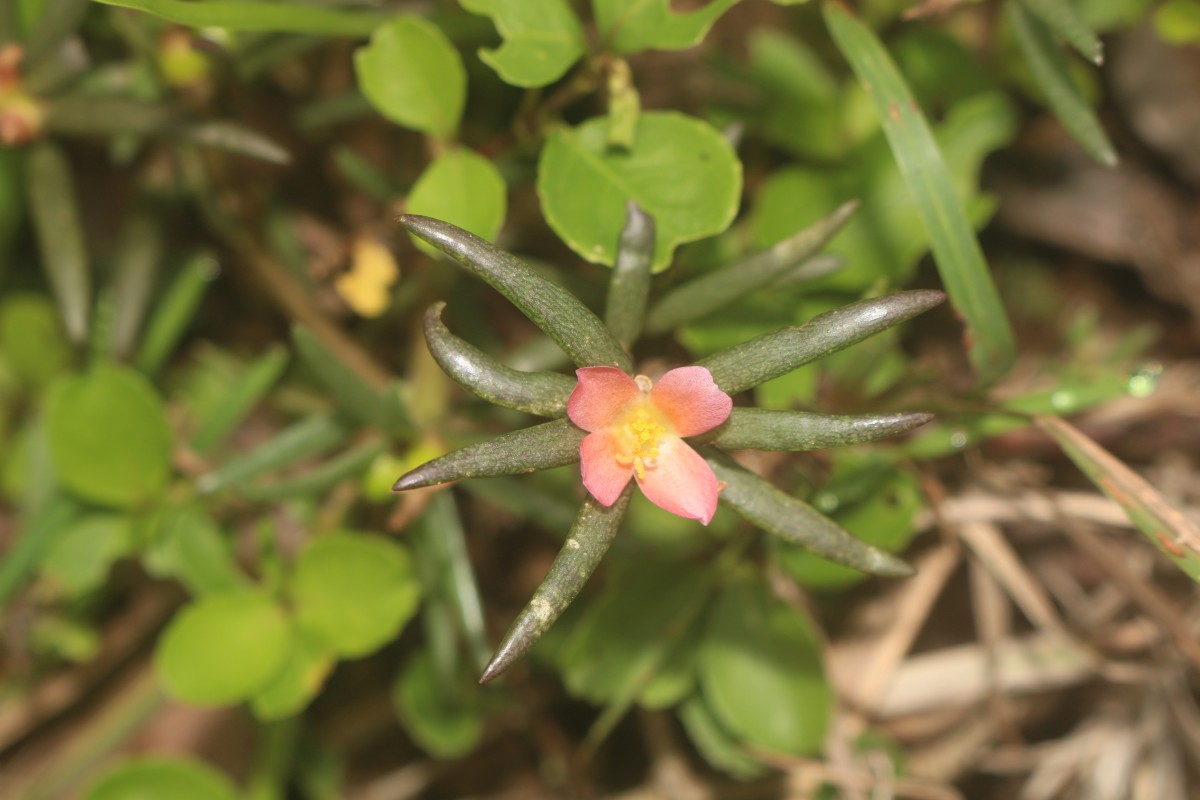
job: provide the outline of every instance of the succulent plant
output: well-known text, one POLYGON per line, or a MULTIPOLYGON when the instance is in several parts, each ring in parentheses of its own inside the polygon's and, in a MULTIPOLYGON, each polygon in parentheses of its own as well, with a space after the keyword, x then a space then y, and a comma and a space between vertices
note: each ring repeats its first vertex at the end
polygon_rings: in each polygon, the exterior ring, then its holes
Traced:
POLYGON ((905 432, 928 421, 932 415, 917 412, 870 416, 845 416, 731 406, 730 397, 910 319, 944 301, 942 291, 917 290, 864 300, 751 340, 665 374, 654 389, 646 376, 634 376, 630 348, 644 330, 662 334, 807 267, 807 263, 853 214, 852 202, 804 231, 739 264, 707 274, 670 291, 648 306, 654 222, 631 204, 610 283, 604 322, 569 292, 483 239, 445 222, 413 214, 401 217, 402 226, 496 288, 561 347, 578 368, 577 381, 557 372, 523 372, 509 368, 450 332, 440 320, 445 303, 436 303, 426 314, 424 328, 429 350, 448 376, 492 404, 554 419, 457 450, 422 464, 399 478, 393 489, 401 492, 467 478, 522 474, 583 461, 582 480, 589 492, 550 571, 509 630, 480 679, 484 684, 502 673, 541 637, 574 599, 606 553, 629 507, 632 476, 651 500, 671 512, 707 523, 717 500, 762 529, 838 563, 883 576, 908 576, 912 568, 894 556, 856 539, 831 520, 738 464, 725 451, 748 450, 801 451, 858 443, 905 432))

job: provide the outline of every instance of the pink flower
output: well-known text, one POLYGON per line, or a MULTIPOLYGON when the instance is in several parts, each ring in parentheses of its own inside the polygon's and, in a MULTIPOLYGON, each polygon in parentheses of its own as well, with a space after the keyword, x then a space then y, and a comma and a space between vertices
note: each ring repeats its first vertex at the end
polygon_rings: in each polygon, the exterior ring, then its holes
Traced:
POLYGON ((730 415, 733 400, 716 386, 709 370, 694 365, 669 371, 655 385, 643 374, 634 378, 617 368, 600 366, 577 369, 578 383, 567 402, 569 420, 588 432, 580 448, 583 485, 603 505, 611 507, 633 476, 649 501, 674 514, 708 524, 716 510, 719 486, 715 476, 703 458, 680 438, 701 434, 723 423, 730 415))

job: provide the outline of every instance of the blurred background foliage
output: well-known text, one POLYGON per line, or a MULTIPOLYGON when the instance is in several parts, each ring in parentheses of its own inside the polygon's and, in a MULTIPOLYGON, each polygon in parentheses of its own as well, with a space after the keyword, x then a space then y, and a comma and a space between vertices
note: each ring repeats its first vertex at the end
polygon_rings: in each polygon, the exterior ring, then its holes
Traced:
POLYGON ((1197 192, 1200 188, 1200 2, 1193 0, 468 1, 0 0, 0 671, 0 796, 139 798, 665 797, 1188 798, 1200 783, 1195 640, 1200 548, 1197 192), (494 643, 545 573, 582 496, 577 467, 392 495, 395 477, 441 453, 532 422, 466 394, 436 368, 420 332, 425 308, 444 299, 449 327, 514 369, 567 371, 566 357, 491 290, 394 225, 400 212, 444 218, 515 253, 596 309, 601 306, 630 199, 656 220, 650 333, 632 354, 643 371, 662 371, 853 302, 908 288, 945 288, 951 305, 738 395, 736 404, 837 414, 931 411, 937 420, 905 438, 838 450, 747 455, 743 464, 861 538, 918 566, 911 580, 876 579, 769 538, 724 509, 704 528, 634 498, 628 521, 597 578, 510 676, 484 688, 475 683, 494 643), (721 303, 654 321, 655 301, 698 277, 733 275, 854 199, 858 209, 824 249, 752 293, 723 282, 721 303))

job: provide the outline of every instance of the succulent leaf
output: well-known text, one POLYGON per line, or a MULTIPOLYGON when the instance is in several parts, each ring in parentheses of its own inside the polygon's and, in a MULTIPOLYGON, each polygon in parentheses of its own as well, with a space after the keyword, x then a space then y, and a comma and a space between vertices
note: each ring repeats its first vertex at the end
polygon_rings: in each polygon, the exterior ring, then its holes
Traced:
POLYGON ((631 199, 627 204, 627 214, 607 295, 605 322, 615 337, 626 347, 632 344, 641 334, 649 290, 651 270, 655 246, 655 224, 653 218, 631 199))
POLYGON ((805 451, 850 445, 901 434, 924 424, 933 418, 932 414, 922 412, 900 413, 884 415, 829 415, 805 412, 747 408, 734 408, 729 419, 700 440, 728 450, 805 451))

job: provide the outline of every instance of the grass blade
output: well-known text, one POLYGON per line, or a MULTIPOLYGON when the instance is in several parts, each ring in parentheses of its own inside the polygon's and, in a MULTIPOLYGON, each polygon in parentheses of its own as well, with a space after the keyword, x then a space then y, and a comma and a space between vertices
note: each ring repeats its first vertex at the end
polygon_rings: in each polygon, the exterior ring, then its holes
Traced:
POLYGON ((1055 416, 1038 415, 1034 418, 1037 426, 1050 435, 1076 465, 1107 495, 1123 509, 1130 519, 1154 546, 1164 553, 1193 580, 1200 582, 1200 528, 1166 501, 1155 488, 1121 461, 1065 420, 1055 416))
POLYGON ((827 0, 824 10, 826 23, 837 45, 876 106, 890 146, 928 234, 937 266, 953 305, 966 323, 965 333, 970 359, 981 385, 990 385, 1010 369, 1015 357, 1015 342, 1012 330, 979 245, 954 186, 942 154, 905 81, 877 36, 838 0, 827 0))
POLYGON ((49 141, 32 146, 28 155, 26 183, 32 217, 40 248, 43 264, 60 309, 66 331, 71 340, 80 345, 87 340, 91 303, 91 287, 88 257, 69 163, 61 150, 49 141))
POLYGON ((1103 62, 1103 48, 1101 42, 1075 9, 1070 0, 1019 0, 1026 8, 1088 60, 1099 67, 1103 62))
POLYGON ((1049 29, 1027 11, 1019 0, 1008 0, 1006 10, 1019 47, 1048 104, 1065 128, 1093 158, 1105 166, 1112 167, 1117 164, 1117 156, 1112 144, 1092 109, 1088 106, 1069 74, 1068 65, 1049 29))
POLYGON ((159 371, 186 330, 192 319, 209 283, 219 274, 219 264, 208 254, 198 254, 185 263, 159 303, 148 325, 135 359, 135 365, 143 374, 154 375, 159 371))
POLYGON ((363 37, 370 35, 378 26, 395 17, 393 13, 351 12, 313 5, 289 3, 233 2, 218 0, 211 2, 189 2, 185 0, 94 0, 98 3, 142 11, 177 24, 198 28, 219 27, 237 31, 253 31, 363 37))

